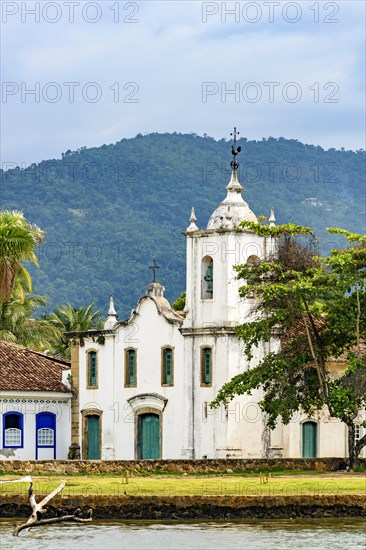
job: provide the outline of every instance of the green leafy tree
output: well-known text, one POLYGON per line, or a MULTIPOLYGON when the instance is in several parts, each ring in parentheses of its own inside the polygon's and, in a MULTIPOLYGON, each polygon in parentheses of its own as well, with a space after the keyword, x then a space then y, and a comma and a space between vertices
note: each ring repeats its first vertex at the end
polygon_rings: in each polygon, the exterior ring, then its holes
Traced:
POLYGON ((48 349, 50 345, 50 341, 56 337, 57 333, 56 329, 46 320, 34 318, 35 312, 46 305, 46 298, 42 296, 26 294, 18 289, 14 291, 8 299, 0 302, 0 340, 11 342, 26 346, 38 351, 44 351, 48 349))
POLYGON ((185 307, 186 299, 186 293, 185 291, 173 302, 172 307, 172 309, 178 311, 183 311, 185 307))
POLYGON ((329 229, 330 233, 343 235, 349 242, 348 248, 332 250, 329 256, 323 258, 316 255, 313 232, 308 228, 290 224, 274 227, 243 221, 243 226, 261 236, 275 238, 277 244, 275 256, 256 264, 237 266, 238 277, 247 282, 240 290, 242 298, 254 293, 258 299, 250 321, 238 327, 238 336, 245 341, 245 355, 251 359, 253 347, 264 341, 281 340, 277 351, 271 352, 254 368, 238 375, 222 387, 211 405, 216 408, 219 404, 229 402, 235 395, 248 394, 259 387, 264 391, 260 406, 267 415, 268 426, 273 429, 278 418, 287 425, 294 413, 301 410, 310 415, 326 406, 331 416, 339 419, 347 425, 350 468, 355 467, 360 450, 366 445, 366 434, 356 442, 355 431, 366 403, 366 359, 363 342, 366 337, 366 237, 340 229, 329 229), (330 365, 334 358, 341 358, 345 365, 344 373, 336 376, 330 365))
POLYGON ((98 329, 102 327, 103 321, 100 310, 94 311, 95 304, 93 303, 86 307, 75 308, 70 304, 63 306, 56 307, 53 312, 44 316, 44 319, 48 321, 57 331, 56 336, 51 343, 51 352, 56 356, 63 358, 70 359, 70 342, 64 334, 70 332, 83 332, 94 329, 98 329))
POLYGON ((34 251, 36 246, 44 239, 44 232, 38 227, 29 223, 24 217, 23 213, 19 211, 4 211, 0 213, 0 298, 3 302, 9 299, 16 285, 22 291, 32 292, 32 281, 30 275, 21 262, 32 262, 38 266, 37 258, 34 251))

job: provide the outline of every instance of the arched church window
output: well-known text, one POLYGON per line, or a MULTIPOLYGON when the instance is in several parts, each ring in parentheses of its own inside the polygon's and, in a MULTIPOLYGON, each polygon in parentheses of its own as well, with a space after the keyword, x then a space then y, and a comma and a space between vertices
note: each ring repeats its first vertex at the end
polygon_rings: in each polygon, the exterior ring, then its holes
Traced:
POLYGON ((89 351, 87 355, 87 387, 90 388, 97 388, 98 384, 97 383, 97 352, 95 351, 89 351))
POLYGON ((213 260, 210 256, 206 256, 202 259, 201 266, 201 299, 212 299, 213 295, 214 273, 213 260))
POLYGON ((125 387, 136 387, 137 383, 137 370, 136 353, 136 349, 126 349, 125 352, 125 387))
POLYGON ((212 348, 206 347, 201 349, 201 385, 211 386, 212 382, 212 348))
MULTIPOLYGON (((259 257, 258 256, 253 254, 254 255, 250 255, 247 259, 246 265, 249 267, 254 267, 259 265, 261 261, 259 257)), ((249 299, 255 299, 256 297, 255 293, 256 292, 252 291, 245 296, 249 299)))
POLYGON ((167 347, 162 349, 162 385, 167 385, 171 386, 174 384, 173 379, 174 381, 173 364, 173 348, 167 347))
POLYGON ((3 419, 3 448, 23 448, 23 415, 18 412, 9 412, 4 414, 3 419))

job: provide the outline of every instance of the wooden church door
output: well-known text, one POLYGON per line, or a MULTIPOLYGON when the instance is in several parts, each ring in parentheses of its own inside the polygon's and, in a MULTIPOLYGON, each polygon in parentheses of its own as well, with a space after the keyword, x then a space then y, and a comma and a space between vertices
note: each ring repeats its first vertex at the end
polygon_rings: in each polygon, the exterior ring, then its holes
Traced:
POLYGON ((147 414, 139 415, 138 431, 139 459, 160 459, 160 420, 157 414, 147 414))
POLYGON ((306 422, 302 424, 302 454, 303 458, 315 458, 317 453, 317 447, 316 443, 317 437, 317 426, 315 422, 306 422))
POLYGON ((95 415, 87 416, 87 458, 93 460, 97 460, 101 458, 100 453, 100 420, 99 416, 95 415))

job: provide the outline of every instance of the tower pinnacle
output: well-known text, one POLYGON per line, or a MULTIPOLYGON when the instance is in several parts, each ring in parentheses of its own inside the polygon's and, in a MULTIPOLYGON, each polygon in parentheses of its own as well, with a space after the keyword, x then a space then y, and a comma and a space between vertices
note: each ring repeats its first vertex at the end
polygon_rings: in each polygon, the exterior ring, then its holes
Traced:
POLYGON ((271 208, 271 211, 269 219, 269 225, 270 227, 274 227, 276 225, 275 222, 276 221, 274 212, 274 208, 271 208))
POLYGON ((234 130, 231 134, 233 141, 231 148, 233 159, 230 164, 232 169, 230 181, 226 187, 227 195, 210 217, 207 225, 207 229, 217 229, 229 231, 235 230, 238 224, 244 220, 256 222, 258 221, 255 215, 250 209, 248 205, 244 200, 241 194, 243 188, 238 179, 238 173, 239 163, 236 157, 241 151, 241 146, 237 146, 237 136, 240 134, 234 126, 234 130))
POLYGON ((190 223, 189 228, 188 226, 187 231, 193 231, 198 230, 198 228, 196 224, 197 219, 195 214, 195 210, 194 207, 192 207, 190 219, 189 218, 190 223))

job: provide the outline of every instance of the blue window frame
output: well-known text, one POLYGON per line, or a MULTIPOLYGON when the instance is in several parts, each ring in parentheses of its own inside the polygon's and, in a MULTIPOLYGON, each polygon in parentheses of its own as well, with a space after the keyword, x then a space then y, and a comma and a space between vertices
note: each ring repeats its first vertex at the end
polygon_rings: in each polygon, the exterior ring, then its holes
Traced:
POLYGON ((13 411, 3 414, 3 448, 23 448, 24 444, 24 423, 23 414, 13 411))
POLYGON ((97 353, 94 351, 90 351, 88 354, 88 387, 93 388, 93 387, 97 387, 97 353))
POLYGON ((41 412, 36 415, 36 461, 38 458, 38 448, 52 448, 54 451, 54 459, 56 459, 56 414, 49 412, 41 412))

